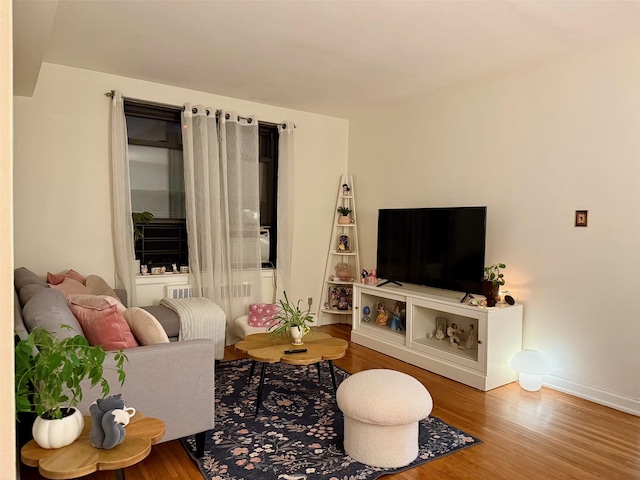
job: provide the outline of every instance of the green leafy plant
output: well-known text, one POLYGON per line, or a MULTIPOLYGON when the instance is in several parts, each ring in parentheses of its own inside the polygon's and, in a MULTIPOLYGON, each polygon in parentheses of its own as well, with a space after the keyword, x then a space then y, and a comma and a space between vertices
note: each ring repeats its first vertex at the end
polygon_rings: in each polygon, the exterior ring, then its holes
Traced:
POLYGON ((269 327, 270 332, 269 335, 270 338, 280 338, 287 335, 290 327, 300 327, 303 331, 303 335, 309 332, 310 328, 309 324, 313 322, 313 317, 310 312, 310 308, 304 311, 300 309, 300 299, 295 306, 291 303, 285 291, 284 293, 284 300, 279 299, 279 310, 275 317, 279 322, 269 327))
POLYGON ((342 216, 347 216, 353 211, 347 207, 343 206, 339 206, 337 210, 342 216))
MULTIPOLYGON (((17 342, 15 349, 15 370, 16 412, 35 412, 38 416, 48 419, 59 419, 63 417, 63 408, 76 406, 82 399, 81 381, 86 378, 91 379, 91 387, 100 383, 103 397, 107 396, 110 390, 109 384, 103 375, 103 363, 107 355, 102 346, 90 346, 86 338, 80 335, 57 341, 49 331, 36 326, 29 334, 28 337, 17 342)), ((114 354, 120 385, 125 382, 124 362, 129 360, 121 349, 114 354)), ((66 324, 61 327, 71 329, 66 324)))
POLYGON ((485 281, 490 281, 494 285, 505 285, 504 275, 499 271, 507 266, 503 263, 497 263, 495 264, 484 268, 484 274, 482 280, 485 281))
POLYGON ((151 222, 155 218, 153 214, 147 211, 142 212, 133 212, 132 215, 134 230, 134 241, 140 240, 144 236, 141 230, 137 226, 137 224, 147 224, 151 222))

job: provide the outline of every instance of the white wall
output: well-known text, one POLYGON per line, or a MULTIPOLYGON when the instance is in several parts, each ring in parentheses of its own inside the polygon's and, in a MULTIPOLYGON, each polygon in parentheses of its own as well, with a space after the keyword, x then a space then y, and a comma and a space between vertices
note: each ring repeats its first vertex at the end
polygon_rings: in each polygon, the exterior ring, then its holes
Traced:
POLYGON ((487 263, 506 262, 506 286, 524 305, 524 347, 538 349, 550 356, 556 366, 548 384, 640 415, 640 312, 638 305, 640 266, 640 42, 637 38, 594 51, 557 60, 552 63, 484 79, 402 105, 387 107, 379 105, 350 119, 349 168, 357 188, 362 267, 375 266, 377 208, 468 205, 488 205, 487 263), (589 209, 589 227, 574 228, 574 210, 589 209))
POLYGON ((290 297, 306 299, 310 296, 319 301, 337 185, 347 163, 348 124, 346 120, 270 106, 112 75, 44 63, 33 97, 15 97, 15 259, 16 266, 24 266, 41 275, 71 268, 84 274, 93 273, 103 276, 111 284, 114 280, 110 203, 109 132, 110 101, 104 94, 113 89, 120 89, 124 96, 177 105, 187 102, 238 111, 242 114, 256 114, 259 120, 277 122, 292 120, 296 125, 296 176, 295 223, 290 297))

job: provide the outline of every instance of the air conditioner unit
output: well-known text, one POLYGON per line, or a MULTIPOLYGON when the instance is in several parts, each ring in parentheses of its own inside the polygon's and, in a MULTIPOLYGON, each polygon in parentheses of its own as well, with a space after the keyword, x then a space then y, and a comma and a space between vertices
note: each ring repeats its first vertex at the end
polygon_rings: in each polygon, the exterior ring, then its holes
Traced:
POLYGON ((261 228, 260 231, 259 240, 261 260, 262 263, 266 263, 269 262, 270 254, 270 234, 269 230, 265 228, 261 228))

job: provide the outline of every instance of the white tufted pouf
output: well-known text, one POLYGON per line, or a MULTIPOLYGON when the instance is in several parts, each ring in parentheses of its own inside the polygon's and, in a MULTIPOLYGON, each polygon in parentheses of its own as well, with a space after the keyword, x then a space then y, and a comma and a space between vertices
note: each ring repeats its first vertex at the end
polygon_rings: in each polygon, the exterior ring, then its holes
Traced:
POLYGON ((350 376, 341 383, 336 394, 337 403, 344 416, 344 447, 347 454, 358 462, 375 467, 394 468, 405 466, 415 460, 418 454, 419 420, 428 417, 433 407, 433 401, 427 389, 415 378, 397 371, 386 369, 373 369, 360 372, 350 376))
POLYGON ((234 333, 240 338, 244 339, 247 335, 261 333, 267 333, 268 331, 267 327, 254 327, 248 324, 249 319, 249 315, 245 315, 240 317, 239 317, 234 320, 234 333))

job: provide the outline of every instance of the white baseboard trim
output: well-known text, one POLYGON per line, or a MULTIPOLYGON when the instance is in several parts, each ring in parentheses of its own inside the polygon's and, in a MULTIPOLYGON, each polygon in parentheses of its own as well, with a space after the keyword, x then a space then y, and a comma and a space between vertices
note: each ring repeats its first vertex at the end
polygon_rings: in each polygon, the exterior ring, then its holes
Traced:
POLYGON ((588 386, 569 381, 561 378, 548 375, 544 377, 543 385, 549 388, 597 403, 618 410, 640 417, 640 399, 636 399, 619 395, 614 393, 588 386))

